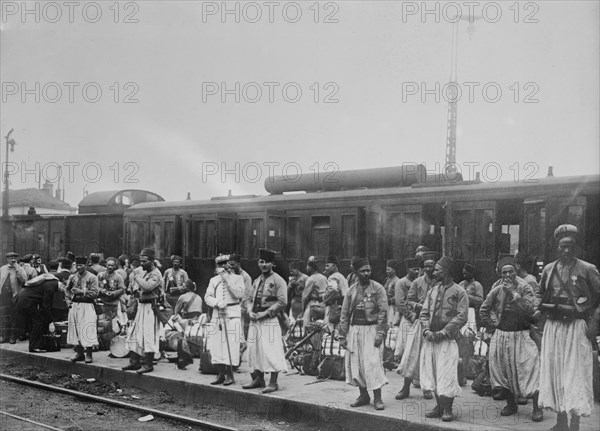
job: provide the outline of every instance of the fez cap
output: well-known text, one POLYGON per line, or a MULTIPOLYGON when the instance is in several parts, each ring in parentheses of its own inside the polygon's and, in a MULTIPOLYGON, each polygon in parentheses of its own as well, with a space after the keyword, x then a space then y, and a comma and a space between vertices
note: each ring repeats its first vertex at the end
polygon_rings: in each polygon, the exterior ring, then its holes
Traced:
POLYGON ((451 257, 447 256, 442 256, 437 262, 437 264, 441 266, 443 268, 448 271, 452 271, 454 265, 454 261, 451 257))
POLYGON ((263 260, 267 262, 274 262, 276 252, 272 250, 268 249, 259 249, 259 260, 263 260))
POLYGON ((155 256, 155 250, 154 250, 150 248, 143 248, 140 253, 139 255, 141 256, 145 256, 150 260, 154 260, 155 256))
POLYGON ((75 260, 76 265, 85 265, 87 262, 87 258, 84 256, 77 256, 76 255, 75 260))
POLYGON ((32 259, 37 259, 42 257, 38 254, 33 254, 32 257, 32 259))
POLYGON ((407 258, 405 262, 406 268, 409 269, 414 268, 421 267, 422 263, 422 260, 418 258, 407 258))
POLYGON ((554 232, 554 238, 558 241, 563 238, 569 236, 575 239, 577 239, 578 230, 576 226, 569 224, 564 224, 557 227, 554 232))
POLYGON ((358 258, 355 260, 354 267, 357 271, 361 269, 362 267, 366 266, 370 266, 369 260, 366 258, 358 258))
POLYGON ((399 271, 401 262, 399 260, 393 259, 387 260, 386 265, 386 266, 392 268, 395 272, 399 271))
POLYGON ((18 253, 14 252, 10 252, 6 253, 5 257, 8 258, 17 258, 19 257, 18 253))
POLYGON ((215 263, 217 264, 226 263, 229 259, 229 255, 225 254, 219 254, 215 259, 215 263))
POLYGON ((507 255, 500 258, 497 263, 497 269, 499 273, 503 267, 509 265, 515 267, 515 260, 513 256, 507 255))
POLYGON ((465 263, 464 267, 462 268, 472 274, 476 271, 476 266, 468 263, 465 263))
POLYGON ((430 260, 437 261, 438 259, 439 253, 435 251, 425 251, 427 252, 423 252, 422 258, 424 262, 428 260, 430 260))
POLYGON ((240 263, 242 259, 241 255, 237 253, 234 253, 229 255, 229 261, 233 261, 239 263, 240 263))
POLYGON ((68 252, 66 257, 71 260, 72 263, 75 259, 75 254, 73 252, 69 251, 68 252))
POLYGON ((330 263, 332 264, 339 265, 339 261, 338 257, 334 255, 329 255, 331 256, 328 256, 325 263, 330 263))

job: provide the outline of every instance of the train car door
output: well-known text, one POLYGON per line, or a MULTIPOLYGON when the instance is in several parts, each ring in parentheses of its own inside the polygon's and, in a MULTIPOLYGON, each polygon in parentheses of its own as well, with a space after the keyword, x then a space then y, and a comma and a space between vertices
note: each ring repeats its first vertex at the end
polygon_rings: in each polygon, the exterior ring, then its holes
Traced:
POLYGON ((422 243, 422 238, 425 232, 425 224, 422 215, 422 205, 418 204, 395 206, 386 209, 384 218, 385 222, 384 227, 384 241, 385 259, 398 259, 404 261, 406 258, 414 256, 416 248, 422 243))
POLYGON ((267 248, 274 250, 278 252, 282 252, 283 244, 283 230, 285 214, 285 211, 270 210, 266 210, 265 215, 266 225, 264 243, 267 248))
POLYGON ((382 244, 381 246, 383 210, 378 206, 373 206, 366 209, 366 245, 367 257, 369 258, 372 270, 372 278, 381 282, 385 277, 385 259, 382 255, 382 244))
POLYGON ((489 287, 495 278, 495 265, 497 257, 496 246, 496 229, 495 225, 496 201, 478 201, 474 202, 452 202, 451 211, 447 211, 447 220, 446 225, 451 227, 446 239, 446 254, 454 258, 457 263, 453 277, 458 281, 462 279, 462 265, 466 262, 474 264, 477 268, 477 273, 479 280, 485 287, 489 287))

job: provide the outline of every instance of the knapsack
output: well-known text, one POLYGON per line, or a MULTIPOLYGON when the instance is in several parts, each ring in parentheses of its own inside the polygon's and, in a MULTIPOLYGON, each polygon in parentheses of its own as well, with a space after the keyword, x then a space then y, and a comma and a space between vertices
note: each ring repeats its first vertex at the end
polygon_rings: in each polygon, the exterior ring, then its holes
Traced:
POLYGON ((341 347, 339 341, 329 334, 325 334, 322 339, 321 360, 318 366, 318 371, 317 378, 322 379, 345 380, 345 356, 346 350, 341 347))

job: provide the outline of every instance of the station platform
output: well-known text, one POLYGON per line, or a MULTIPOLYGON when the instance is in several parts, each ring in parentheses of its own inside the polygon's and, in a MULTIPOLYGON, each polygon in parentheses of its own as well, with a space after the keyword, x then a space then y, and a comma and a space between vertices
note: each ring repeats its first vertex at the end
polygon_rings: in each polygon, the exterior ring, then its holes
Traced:
MULTIPOLYGON (((72 373, 104 382, 117 382, 122 386, 134 386, 148 391, 158 389, 169 392, 177 403, 195 404, 203 403, 227 406, 237 411, 269 414, 269 420, 287 422, 292 430, 294 423, 312 424, 316 429, 341 430, 468 430, 476 431, 515 430, 537 431, 550 429, 557 419, 553 412, 544 412, 544 421, 536 423, 531 421, 532 403, 520 407, 517 415, 502 418, 499 411, 505 406, 505 401, 495 401, 490 397, 481 397, 471 391, 470 384, 464 386, 461 396, 455 399, 454 408, 457 420, 450 422, 425 418, 424 414, 434 406, 435 400, 425 400, 420 389, 411 388, 411 397, 400 402, 394 398, 402 386, 403 378, 394 372, 386 372, 389 384, 383 387, 382 394, 385 410, 377 412, 372 405, 355 408, 348 406, 358 397, 358 389, 340 381, 327 380, 316 383, 316 377, 297 374, 295 369, 279 375, 279 390, 270 394, 261 394, 259 389, 245 390, 240 387, 250 381, 249 368, 244 360, 234 376, 236 383, 230 386, 210 385, 215 375, 205 375, 198 372, 199 359, 195 358, 193 363, 184 370, 179 370, 175 364, 163 359, 154 367, 154 371, 144 375, 122 371, 121 367, 128 363, 128 359, 111 358, 108 351, 93 352, 93 364, 73 363, 69 359, 75 354, 71 348, 63 348, 60 352, 44 353, 29 353, 27 342, 0 345, 0 360, 35 366, 55 372, 72 373)), ((592 417, 581 418, 580 430, 585 431, 597 430, 600 422, 600 405, 596 403, 592 417)))

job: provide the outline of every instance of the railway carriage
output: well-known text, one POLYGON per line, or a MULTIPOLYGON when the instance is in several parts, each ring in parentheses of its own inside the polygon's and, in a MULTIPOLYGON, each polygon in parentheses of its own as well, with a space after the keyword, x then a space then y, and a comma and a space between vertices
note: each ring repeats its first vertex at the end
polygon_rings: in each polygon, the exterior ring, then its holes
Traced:
MULTIPOLYGON (((523 182, 440 181, 439 177, 419 175, 407 179, 406 172, 385 168, 362 171, 364 187, 350 190, 343 182, 332 188, 319 183, 300 185, 306 193, 284 194, 300 187, 281 183, 282 179, 268 180, 267 189, 273 193, 265 196, 230 196, 198 201, 144 203, 127 208, 124 215, 126 249, 132 254, 144 247, 155 247, 159 259, 168 264, 168 258, 172 253, 184 256, 186 270, 203 291, 213 273, 213 257, 219 253, 239 252, 245 259, 241 265, 255 278, 259 273, 257 265, 258 247, 268 247, 280 252, 279 270, 285 277, 288 264, 314 255, 322 259, 333 253, 341 259, 341 272, 348 273, 352 256, 368 256, 372 262, 374 279, 384 280, 386 259, 404 259, 413 255, 417 246, 422 244, 453 257, 460 263, 469 262, 478 266, 478 278, 488 290, 496 277, 494 267, 499 255, 519 252, 529 254, 538 265, 553 260, 555 247, 549 240, 555 227, 562 223, 576 224, 582 232, 582 258, 599 265, 599 218, 600 176, 549 177, 523 182), (388 175, 399 177, 395 182, 388 175)), ((457 265, 456 281, 463 278, 457 265)), ((360 183, 355 178, 352 187, 360 187, 360 183)))

